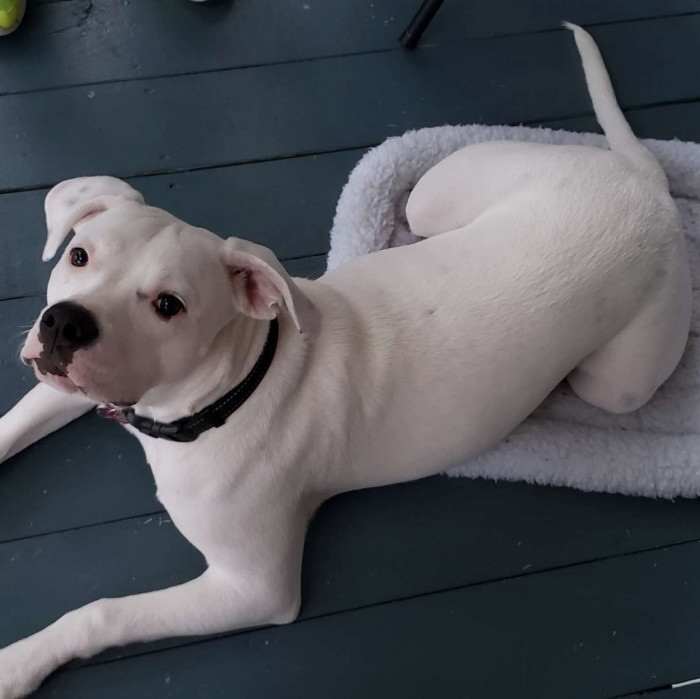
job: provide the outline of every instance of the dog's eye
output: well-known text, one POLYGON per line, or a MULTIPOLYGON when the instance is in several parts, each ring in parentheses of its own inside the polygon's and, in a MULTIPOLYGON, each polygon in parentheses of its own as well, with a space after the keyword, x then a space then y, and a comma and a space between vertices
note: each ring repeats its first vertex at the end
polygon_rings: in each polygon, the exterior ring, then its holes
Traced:
POLYGON ((72 248, 70 255, 70 260, 72 265, 76 267, 85 267, 89 260, 87 252, 82 248, 72 248))
POLYGON ((154 305, 156 312, 163 318, 168 319, 177 315, 185 309, 182 301, 173 295, 167 294, 160 294, 154 305))

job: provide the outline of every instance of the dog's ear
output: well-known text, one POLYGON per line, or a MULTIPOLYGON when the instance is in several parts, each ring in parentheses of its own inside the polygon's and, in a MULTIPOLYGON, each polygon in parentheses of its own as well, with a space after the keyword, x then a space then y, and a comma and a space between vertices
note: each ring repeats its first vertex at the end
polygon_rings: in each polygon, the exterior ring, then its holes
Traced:
POLYGON ((286 307, 299 331, 309 337, 315 336, 319 326, 319 311, 286 272, 272 251, 265 247, 235 238, 228 238, 223 245, 223 258, 229 272, 233 288, 234 303, 241 312, 252 317, 262 319, 271 319, 277 317, 284 305, 286 307))
POLYGON ((105 176, 75 178, 64 181, 52 188, 45 198, 45 209, 47 229, 47 238, 42 258, 45 262, 53 258, 64 240, 70 231, 88 218, 103 212, 112 207, 125 201, 144 203, 142 195, 124 182, 116 178, 105 176))

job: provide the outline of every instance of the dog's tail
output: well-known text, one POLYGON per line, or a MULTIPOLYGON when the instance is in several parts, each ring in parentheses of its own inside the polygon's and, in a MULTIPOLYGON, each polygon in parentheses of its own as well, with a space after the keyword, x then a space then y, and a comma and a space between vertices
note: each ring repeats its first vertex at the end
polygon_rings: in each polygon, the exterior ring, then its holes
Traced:
POLYGON ((597 45, 589 33, 579 26, 565 21, 564 26, 573 32, 575 41, 581 58, 587 85, 597 119, 607 138, 611 150, 626 156, 636 165, 644 170, 665 176, 657 160, 637 138, 626 120, 618 103, 605 65, 597 45))

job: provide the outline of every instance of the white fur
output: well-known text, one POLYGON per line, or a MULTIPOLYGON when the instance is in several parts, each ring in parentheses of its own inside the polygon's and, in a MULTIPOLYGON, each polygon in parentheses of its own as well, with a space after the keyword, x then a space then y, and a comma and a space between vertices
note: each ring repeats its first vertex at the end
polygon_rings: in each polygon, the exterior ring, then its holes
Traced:
MULTIPOLYGON (((109 400, 132 397, 138 413, 169 421, 200 409, 244 377, 259 354, 273 309, 280 317, 280 343, 272 367, 252 397, 222 426, 185 445, 138 436, 153 470, 160 498, 180 530, 206 557, 209 569, 199 578, 178 587, 120 599, 102 599, 70 613, 39 633, 0 651, 0 698, 7 699, 27 693, 62 662, 96 653, 108 646, 175 635, 208 633, 295 619, 300 604, 300 568, 306 524, 321 501, 341 491, 422 477, 484 451, 516 427, 567 374, 578 392, 590 401, 617 412, 639 408, 671 373, 684 347, 690 314, 690 286, 683 236, 661 170, 633 139, 622 140, 618 154, 595 149, 512 143, 483 144, 451 155, 424 176, 407 202, 409 226, 430 239, 419 244, 358 258, 314 281, 289 279, 268 250, 218 238, 143 204, 121 182, 73 180, 49 197, 48 218, 62 230, 77 225, 75 242, 90 252, 90 265, 76 270, 65 254, 51 277, 48 303, 70 299, 95 312, 104 334, 94 346, 78 351, 59 385, 74 395, 51 394, 50 426, 32 414, 52 389, 40 385, 0 422, 0 453, 11 454, 89 407, 76 393, 109 400), (164 289, 182 296, 188 311, 166 322, 153 313, 153 302, 164 289), (74 195, 91 184, 99 185, 97 209, 74 195)), ((609 127, 622 132, 623 118, 609 93, 601 95, 609 127)), ((582 54, 594 76, 605 69, 579 34, 582 54)), ((22 353, 32 363, 40 346, 34 329, 22 353)))
MULTIPOLYGON (((696 420, 700 410, 700 297, 700 144, 649 139, 643 142, 662 164, 679 211, 688 246, 690 264, 695 290, 694 312, 687 350, 676 372, 642 409, 628 415, 609 415, 580 400, 563 382, 537 410, 505 440, 466 462, 446 470, 449 475, 569 486, 585 490, 668 498, 700 496, 700 434, 696 420)), ((457 150, 473 144, 497 141, 511 141, 604 148, 607 144, 602 136, 538 128, 471 125, 427 128, 394 137, 368 152, 354 168, 339 200, 332 232, 328 266, 330 271, 356 257, 395 246, 415 243, 421 239, 408 230, 404 212, 408 194, 429 169, 457 150)))

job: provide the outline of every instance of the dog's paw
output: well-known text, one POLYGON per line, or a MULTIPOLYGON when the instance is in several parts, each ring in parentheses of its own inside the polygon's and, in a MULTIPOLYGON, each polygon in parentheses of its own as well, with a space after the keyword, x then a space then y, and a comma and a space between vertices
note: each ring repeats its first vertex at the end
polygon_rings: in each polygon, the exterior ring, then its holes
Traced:
POLYGON ((29 643, 25 640, 14 644, 0 650, 0 699, 18 699, 26 696, 38 688, 42 681, 49 674, 50 669, 38 662, 38 658, 30 650, 29 643))

